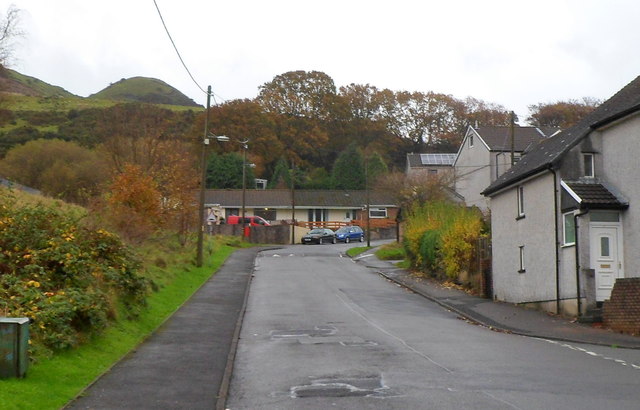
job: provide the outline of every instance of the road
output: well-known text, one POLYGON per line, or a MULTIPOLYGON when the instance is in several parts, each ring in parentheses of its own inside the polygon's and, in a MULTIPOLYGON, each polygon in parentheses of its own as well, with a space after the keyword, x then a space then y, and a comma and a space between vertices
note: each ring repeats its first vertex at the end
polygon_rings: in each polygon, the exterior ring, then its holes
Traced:
POLYGON ((261 253, 258 257, 241 334, 227 406, 231 409, 603 409, 638 409, 640 405, 640 371, 629 364, 640 364, 640 351, 562 343, 496 332, 467 322, 432 302, 384 279, 371 270, 343 255, 347 248, 358 244, 297 245, 261 253))

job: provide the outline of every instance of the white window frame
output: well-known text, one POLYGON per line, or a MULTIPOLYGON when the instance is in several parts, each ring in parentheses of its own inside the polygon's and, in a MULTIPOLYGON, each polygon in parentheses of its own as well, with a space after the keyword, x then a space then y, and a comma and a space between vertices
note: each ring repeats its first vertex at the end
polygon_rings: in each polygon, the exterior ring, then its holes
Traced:
POLYGON ((594 178, 595 176, 595 155, 592 153, 583 153, 583 158, 584 176, 590 178, 594 178), (587 163, 589 163, 591 172, 590 173, 586 172, 588 171, 587 167, 587 163))
POLYGON ((517 198, 517 218, 519 219, 524 217, 525 215, 524 198, 524 187, 523 185, 519 185, 516 190, 517 198))
POLYGON ((369 217, 373 219, 377 218, 380 219, 387 218, 388 216, 386 207, 372 207, 374 208, 369 208, 369 217), (374 214, 374 212, 378 213, 379 214, 374 214))
POLYGON ((525 273, 526 271, 525 258, 525 247, 526 246, 523 245, 519 246, 519 268, 518 273, 525 273))
POLYGON ((573 212, 563 213, 563 246, 570 246, 575 245, 576 241, 576 237, 575 220, 573 212), (567 237, 569 233, 568 229, 574 230, 571 233, 573 237, 573 242, 567 241, 567 237), (568 224, 568 220, 572 221, 568 224))

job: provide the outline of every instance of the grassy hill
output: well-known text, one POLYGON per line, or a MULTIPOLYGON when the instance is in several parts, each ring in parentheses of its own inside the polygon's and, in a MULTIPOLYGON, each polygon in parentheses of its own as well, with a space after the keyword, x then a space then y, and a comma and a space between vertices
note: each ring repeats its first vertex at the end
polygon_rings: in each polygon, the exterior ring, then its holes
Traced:
POLYGON ((114 100, 119 101, 130 101, 157 104, 162 104, 198 107, 199 105, 182 93, 164 82, 160 80, 146 77, 135 77, 128 79, 122 79, 99 92, 90 96, 89 98, 114 100))
POLYGON ((0 90, 6 92, 13 94, 17 94, 36 97, 53 97, 76 98, 80 98, 60 87, 49 84, 36 78, 25 75, 13 70, 0 66, 0 90))

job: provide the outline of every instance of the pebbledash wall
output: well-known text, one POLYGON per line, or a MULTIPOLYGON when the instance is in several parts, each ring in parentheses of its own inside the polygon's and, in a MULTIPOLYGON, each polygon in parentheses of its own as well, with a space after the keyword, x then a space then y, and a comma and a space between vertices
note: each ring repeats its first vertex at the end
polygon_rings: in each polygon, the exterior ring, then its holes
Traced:
POLYGON ((603 323, 609 328, 615 331, 636 335, 640 335, 640 277, 624 278, 616 280, 610 299, 604 302, 603 311, 603 323))

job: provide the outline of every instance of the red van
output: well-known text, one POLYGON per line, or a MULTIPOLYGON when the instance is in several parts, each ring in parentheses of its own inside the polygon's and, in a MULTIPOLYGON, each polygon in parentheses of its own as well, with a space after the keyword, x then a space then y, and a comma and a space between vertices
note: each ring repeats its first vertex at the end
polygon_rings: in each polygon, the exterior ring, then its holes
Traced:
MULTIPOLYGON (((270 223, 261 217, 257 216, 245 216, 245 223, 251 226, 270 226, 270 223)), ((229 224, 242 224, 242 217, 240 216, 232 215, 227 218, 226 223, 229 224)))

